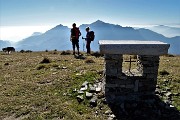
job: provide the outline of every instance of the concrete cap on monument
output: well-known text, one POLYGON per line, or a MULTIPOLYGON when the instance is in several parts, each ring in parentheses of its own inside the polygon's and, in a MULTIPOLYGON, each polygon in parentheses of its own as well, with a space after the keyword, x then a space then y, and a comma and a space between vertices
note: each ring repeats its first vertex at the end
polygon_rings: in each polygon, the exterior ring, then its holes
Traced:
POLYGON ((103 54, 123 54, 140 55, 161 55, 168 54, 168 50, 170 46, 170 44, 158 41, 148 41, 132 40, 100 40, 99 42, 100 52, 103 54))

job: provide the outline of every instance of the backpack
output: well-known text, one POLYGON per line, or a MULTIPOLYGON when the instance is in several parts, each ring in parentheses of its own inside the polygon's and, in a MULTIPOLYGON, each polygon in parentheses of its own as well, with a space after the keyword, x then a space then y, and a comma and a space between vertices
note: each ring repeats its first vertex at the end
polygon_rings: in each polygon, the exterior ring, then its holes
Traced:
POLYGON ((80 33, 81 35, 79 28, 77 28, 76 27, 75 32, 76 39, 79 39, 80 33))
POLYGON ((79 39, 80 33, 81 35, 79 28, 74 28, 76 29, 71 29, 71 38, 74 39, 79 39))
POLYGON ((94 41, 95 35, 94 36, 94 31, 90 31, 89 35, 89 39, 92 41, 94 41))

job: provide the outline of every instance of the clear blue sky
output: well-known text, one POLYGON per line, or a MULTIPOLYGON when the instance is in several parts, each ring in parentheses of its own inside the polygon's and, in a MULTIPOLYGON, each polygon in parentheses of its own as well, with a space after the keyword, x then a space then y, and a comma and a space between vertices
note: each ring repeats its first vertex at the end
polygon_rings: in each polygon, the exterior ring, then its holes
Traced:
POLYGON ((162 24, 167 25, 176 24, 180 24, 180 0, 0 0, 0 26, 23 26, 50 25, 54 25, 61 24, 70 26, 74 21, 78 24, 87 23, 91 23, 99 19, 100 20, 111 23, 122 25, 149 25, 162 24))

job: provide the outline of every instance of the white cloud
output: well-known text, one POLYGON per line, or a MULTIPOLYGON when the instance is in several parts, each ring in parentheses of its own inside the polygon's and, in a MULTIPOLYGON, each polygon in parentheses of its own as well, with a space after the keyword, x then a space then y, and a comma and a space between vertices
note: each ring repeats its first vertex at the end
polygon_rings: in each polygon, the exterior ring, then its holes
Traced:
POLYGON ((43 33, 52 28, 52 26, 1 26, 0 29, 0 40, 9 40, 15 42, 23 39, 30 36, 35 32, 39 32, 43 33))

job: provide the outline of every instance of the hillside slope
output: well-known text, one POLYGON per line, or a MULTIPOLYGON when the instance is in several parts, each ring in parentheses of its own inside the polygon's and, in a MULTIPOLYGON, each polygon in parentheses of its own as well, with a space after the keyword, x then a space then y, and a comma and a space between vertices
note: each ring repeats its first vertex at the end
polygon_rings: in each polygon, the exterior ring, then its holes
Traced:
MULTIPOLYGON (((6 119, 10 118, 13 119, 17 118, 36 119, 63 119, 67 120, 71 119, 76 120, 84 120, 89 119, 94 120, 98 120, 114 118, 115 113, 111 111, 114 111, 105 102, 103 97, 101 93, 97 93, 99 100, 98 98, 97 106, 91 107, 87 98, 83 102, 79 103, 76 98, 77 94, 77 90, 80 89, 82 84, 86 81, 93 85, 93 84, 102 79, 103 75, 104 65, 104 58, 102 57, 88 56, 84 54, 81 58, 75 58, 72 54, 68 55, 60 55, 66 52, 54 51, 50 51, 48 52, 23 52, 25 53, 16 52, 9 55, 4 53, 0 52, 0 109, 0 119, 6 119)), ((180 67, 180 56, 172 57, 165 56, 161 56, 159 70, 157 91, 159 92, 158 95, 160 99, 164 100, 162 105, 166 105, 169 100, 169 95, 171 95, 170 101, 175 108, 176 109, 180 110, 180 81, 180 73, 179 75, 180 67)), ((161 109, 161 116, 158 112, 158 117, 165 119, 166 118, 172 118, 177 117, 177 111, 175 112, 170 109, 161 109)), ((128 63, 124 63, 124 67, 128 66, 128 63)), ((124 59, 128 59, 128 56, 124 56, 124 59)), ((143 114, 146 113, 143 108, 143 114)), ((141 111, 134 111, 138 113, 141 111)), ((150 111, 156 113, 157 111, 150 111)), ((148 110, 150 107, 148 104, 148 110)), ((132 66, 136 64, 134 63, 132 66)))

